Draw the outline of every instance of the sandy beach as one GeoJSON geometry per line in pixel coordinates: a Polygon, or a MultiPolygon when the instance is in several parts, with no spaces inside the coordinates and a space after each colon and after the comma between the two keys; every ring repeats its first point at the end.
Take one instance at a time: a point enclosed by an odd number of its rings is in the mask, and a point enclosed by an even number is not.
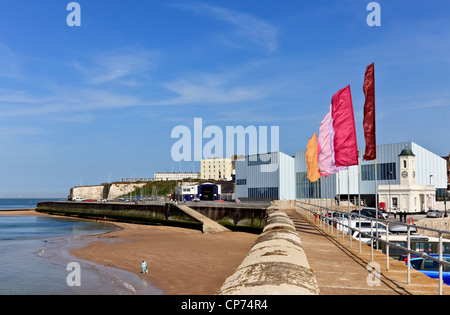
{"type": "MultiPolygon", "coordinates": [[[[216,294],[227,277],[231,275],[244,259],[258,235],[239,232],[225,232],[209,234],[204,234],[200,231],[181,228],[162,226],[152,226],[113,222],[122,229],[100,235],[86,236],[81,240],[84,244],[87,240],[89,245],[71,252],[73,256],[99,264],[128,271],[137,274],[158,289],[162,290],[165,295],[209,295],[216,294]],[[149,270],[148,274],[142,274],[141,263],[143,259],[147,262],[149,270]]],[[[0,211],[4,215],[46,215],[33,211],[0,211]]]]}

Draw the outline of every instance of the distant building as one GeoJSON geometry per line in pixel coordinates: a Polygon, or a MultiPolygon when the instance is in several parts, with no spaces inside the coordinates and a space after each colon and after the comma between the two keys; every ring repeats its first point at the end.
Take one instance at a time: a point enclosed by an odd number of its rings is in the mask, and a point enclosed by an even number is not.
{"type": "Polygon", "coordinates": [[[447,161],[447,191],[450,191],[450,154],[449,152],[448,156],[441,157],[443,158],[443,159],[447,161]]]}
{"type": "Polygon", "coordinates": [[[154,180],[157,181],[168,181],[173,180],[177,181],[179,180],[196,179],[200,179],[200,173],[196,172],[183,172],[185,173],[179,172],[172,172],[162,173],[158,172],[154,174],[154,180]]]}
{"type": "Polygon", "coordinates": [[[187,185],[183,185],[176,187],[175,195],[175,199],[179,201],[192,201],[196,198],[203,201],[215,201],[220,199],[221,195],[221,186],[213,183],[201,183],[203,184],[187,185]]]}
{"type": "Polygon", "coordinates": [[[218,180],[232,180],[232,160],[228,158],[209,158],[207,159],[202,159],[200,168],[201,172],[201,179],[205,179],[207,180],[211,179],[218,180]]]}

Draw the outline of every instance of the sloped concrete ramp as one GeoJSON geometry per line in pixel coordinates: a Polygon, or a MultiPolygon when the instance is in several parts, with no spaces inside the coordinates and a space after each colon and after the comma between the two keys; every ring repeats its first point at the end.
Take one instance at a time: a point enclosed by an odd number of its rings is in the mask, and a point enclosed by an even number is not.
{"type": "Polygon", "coordinates": [[[203,233],[214,233],[230,231],[230,230],[225,227],[194,210],[191,208],[184,205],[177,205],[178,208],[190,216],[193,217],[204,224],[202,229],[203,233]]]}

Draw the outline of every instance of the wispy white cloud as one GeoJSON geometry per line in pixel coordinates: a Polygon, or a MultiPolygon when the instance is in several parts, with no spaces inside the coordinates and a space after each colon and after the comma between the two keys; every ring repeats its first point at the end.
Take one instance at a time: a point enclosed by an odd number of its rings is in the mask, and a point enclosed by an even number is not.
{"type": "MultiPolygon", "coordinates": [[[[253,15],[230,10],[225,8],[203,4],[173,4],[172,7],[193,12],[197,14],[213,18],[217,20],[225,22],[233,26],[236,34],[237,35],[257,45],[262,47],[269,53],[275,52],[278,48],[278,41],[277,36],[279,31],[277,27],[266,21],[256,17],[253,15]]],[[[229,38],[222,39],[227,46],[238,47],[239,45],[233,40],[229,38]]]]}
{"type": "Polygon", "coordinates": [[[226,86],[229,85],[218,81],[213,81],[193,82],[185,79],[179,80],[163,84],[164,88],[176,94],[177,96],[158,101],[149,102],[149,105],[171,105],[194,104],[198,105],[209,104],[223,104],[247,101],[263,98],[265,94],[261,89],[236,85],[234,86],[226,86]]]}
{"type": "Polygon", "coordinates": [[[22,74],[20,68],[20,56],[7,45],[0,43],[0,77],[4,77],[9,78],[18,79],[22,78],[22,74]]]}
{"type": "Polygon", "coordinates": [[[111,82],[123,85],[138,85],[138,80],[148,76],[148,71],[156,68],[159,57],[159,53],[152,51],[133,49],[125,51],[120,51],[106,52],[94,55],[89,61],[87,65],[83,64],[78,61],[74,62],[74,67],[86,76],[88,83],[95,84],[109,83],[111,82]]]}
{"type": "Polygon", "coordinates": [[[9,138],[17,136],[27,135],[31,135],[44,134],[45,132],[42,128],[38,127],[28,126],[14,126],[10,127],[0,127],[0,138],[9,138]]]}

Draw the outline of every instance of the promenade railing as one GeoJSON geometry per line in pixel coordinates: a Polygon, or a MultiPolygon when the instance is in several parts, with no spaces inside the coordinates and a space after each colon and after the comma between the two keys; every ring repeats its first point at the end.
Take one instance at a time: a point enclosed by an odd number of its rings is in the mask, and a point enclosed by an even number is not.
{"type": "Polygon", "coordinates": [[[382,242],[386,247],[386,269],[389,270],[389,261],[390,257],[389,248],[393,247],[407,253],[407,258],[406,262],[407,268],[407,283],[411,285],[411,278],[410,274],[411,264],[411,255],[417,256],[437,262],[439,266],[439,294],[442,295],[443,285],[443,267],[450,264],[447,260],[443,259],[443,235],[450,237],[450,231],[420,226],[408,223],[379,218],[377,209],[375,218],[362,215],[358,209],[358,213],[332,209],[321,205],[313,199],[308,202],[302,201],[297,201],[297,207],[299,211],[311,221],[316,221],[323,230],[327,229],[333,236],[335,232],[338,239],[340,231],[343,242],[345,239],[345,235],[349,235],[349,244],[352,248],[352,241],[358,241],[359,245],[359,253],[361,253],[362,239],[362,235],[371,240],[367,242],[371,249],[371,259],[373,262],[374,252],[374,247],[378,248],[379,243],[382,242]],[[426,253],[411,249],[411,230],[415,231],[419,229],[427,230],[438,234],[438,258],[426,253]],[[389,231],[389,226],[406,226],[406,247],[389,240],[390,235],[394,237],[389,231]],[[366,230],[362,230],[362,222],[367,222],[370,221],[370,234],[366,230]],[[385,224],[385,231],[380,231],[380,223],[385,224]],[[353,238],[354,232],[358,232],[358,238],[353,238]]]}

